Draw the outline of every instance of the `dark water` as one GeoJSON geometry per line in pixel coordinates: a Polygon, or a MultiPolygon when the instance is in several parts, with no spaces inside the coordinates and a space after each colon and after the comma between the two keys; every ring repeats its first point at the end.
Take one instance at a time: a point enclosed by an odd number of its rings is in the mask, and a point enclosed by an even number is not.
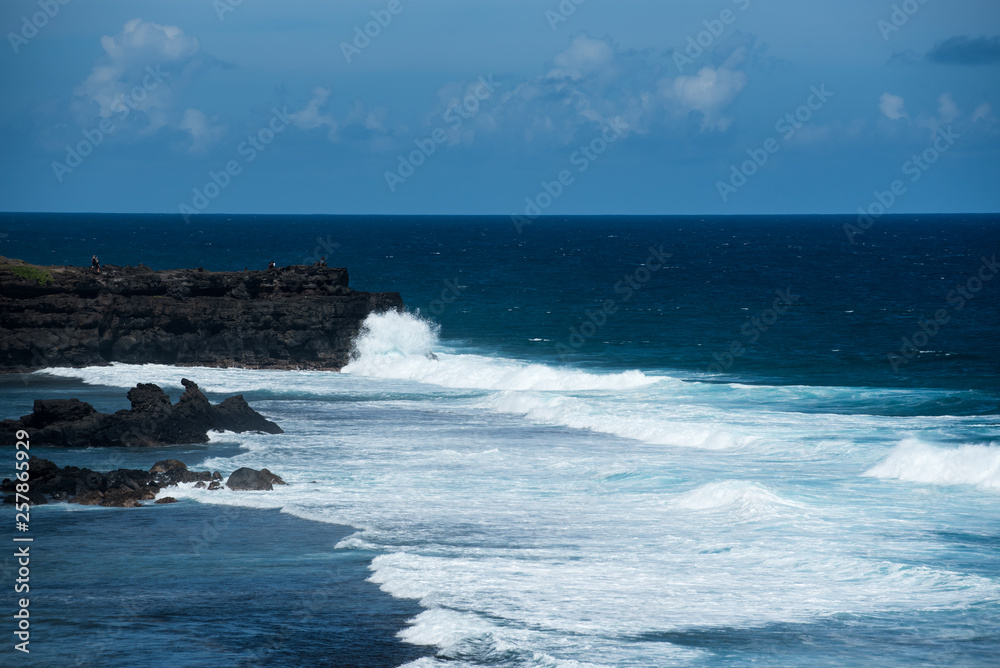
{"type": "MultiPolygon", "coordinates": [[[[31,654],[23,657],[4,647],[5,665],[56,666],[395,666],[427,653],[397,640],[393,633],[420,610],[414,603],[388,597],[367,581],[369,553],[333,549],[352,529],[307,521],[272,511],[236,507],[222,508],[183,502],[126,509],[57,505],[34,507],[31,516],[31,654]]],[[[4,581],[14,581],[12,563],[4,563],[4,581]]]]}
{"type": "MultiPolygon", "coordinates": [[[[107,411],[124,407],[124,394],[134,382],[158,382],[176,396],[182,372],[216,398],[239,392],[287,429],[286,436],[163,449],[151,457],[272,467],[297,480],[278,503],[299,514],[331,521],[320,525],[268,510],[235,509],[195,493],[178,505],[127,510],[51,506],[33,511],[38,535],[37,665],[179,665],[396,665],[436,651],[423,665],[548,667],[562,660],[611,665],[774,666],[995,665],[1000,646],[997,622],[1000,437],[1000,281],[992,260],[1000,251],[1000,217],[960,215],[885,217],[851,243],[844,229],[851,217],[633,218],[541,218],[519,232],[509,218],[203,217],[0,214],[0,254],[39,264],[87,264],[93,252],[108,263],[229,270],[315,262],[348,267],[354,289],[400,291],[407,306],[441,325],[436,334],[422,318],[383,316],[367,336],[368,350],[343,374],[117,367],[0,378],[2,418],[26,413],[37,396],[78,396],[107,411]],[[239,515],[194,557],[191,541],[233,511],[239,515]],[[346,532],[338,523],[370,528],[335,550],[346,532]]],[[[114,453],[76,451],[68,463],[100,467],[114,453]]]]}
{"type": "Polygon", "coordinates": [[[145,264],[156,269],[197,266],[216,271],[310,262],[327,255],[330,265],[349,267],[355,289],[400,291],[407,305],[442,323],[444,337],[487,346],[504,354],[610,368],[670,368],[692,372],[713,371],[751,381],[898,387],[990,388],[1000,368],[1000,350],[994,341],[1000,326],[1000,280],[977,281],[984,264],[1000,251],[1000,218],[988,215],[888,216],[850,242],[843,225],[855,222],[852,216],[607,218],[542,218],[518,231],[509,218],[200,216],[186,223],[178,216],[4,214],[0,218],[0,254],[42,264],[87,264],[94,252],[107,264],[145,264]],[[574,328],[579,332],[608,299],[619,308],[579,348],[571,345],[574,328]],[[635,277],[652,247],[672,255],[663,269],[635,277]],[[927,326],[934,334],[923,342],[921,323],[944,309],[947,324],[927,326]],[[776,290],[796,298],[775,321],[773,317],[776,290]],[[906,358],[900,350],[916,335],[919,351],[906,358]],[[743,347],[743,354],[730,360],[726,355],[735,342],[743,347]],[[630,276],[639,290],[619,282],[630,276]],[[894,369],[889,354],[902,357],[894,369]],[[953,291],[964,285],[968,299],[953,291]]]}

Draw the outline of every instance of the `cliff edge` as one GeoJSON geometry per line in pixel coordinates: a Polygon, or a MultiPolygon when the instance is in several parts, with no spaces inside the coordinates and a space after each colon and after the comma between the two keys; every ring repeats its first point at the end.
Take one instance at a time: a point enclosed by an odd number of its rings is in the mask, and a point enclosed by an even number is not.
{"type": "Polygon", "coordinates": [[[357,292],[348,287],[348,270],[341,268],[294,266],[257,271],[213,272],[196,269],[156,271],[144,266],[102,266],[100,272],[88,267],[62,266],[41,267],[0,257],[0,372],[27,372],[47,367],[77,367],[103,365],[113,362],[222,367],[340,369],[349,359],[351,343],[369,313],[403,309],[400,294],[357,292]]]}

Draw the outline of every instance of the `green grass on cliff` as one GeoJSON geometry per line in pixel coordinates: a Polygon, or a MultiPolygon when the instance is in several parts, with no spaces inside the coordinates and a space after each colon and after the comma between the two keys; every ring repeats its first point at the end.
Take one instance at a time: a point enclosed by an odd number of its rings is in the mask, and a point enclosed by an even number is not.
{"type": "Polygon", "coordinates": [[[24,279],[33,280],[41,286],[45,286],[49,284],[53,281],[52,275],[48,272],[33,266],[14,266],[11,271],[14,275],[24,279]]]}

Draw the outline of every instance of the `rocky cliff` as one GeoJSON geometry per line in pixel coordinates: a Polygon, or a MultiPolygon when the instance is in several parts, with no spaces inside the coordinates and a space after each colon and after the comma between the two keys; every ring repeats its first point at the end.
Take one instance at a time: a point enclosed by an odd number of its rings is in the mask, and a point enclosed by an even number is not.
{"type": "Polygon", "coordinates": [[[90,268],[66,266],[37,267],[0,257],[0,372],[24,372],[47,367],[105,365],[112,362],[263,368],[308,368],[337,370],[348,362],[352,340],[369,313],[404,308],[399,293],[362,293],[349,288],[347,269],[295,266],[258,271],[212,272],[196,269],[154,271],[144,266],[132,267],[103,266],[99,273],[90,268]]]}

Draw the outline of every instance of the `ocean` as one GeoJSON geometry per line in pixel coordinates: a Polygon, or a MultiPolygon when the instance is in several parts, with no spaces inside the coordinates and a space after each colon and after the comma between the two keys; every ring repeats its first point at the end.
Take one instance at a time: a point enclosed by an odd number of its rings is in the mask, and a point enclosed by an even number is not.
{"type": "Polygon", "coordinates": [[[168,489],[181,503],[132,510],[47,506],[37,508],[37,665],[68,665],[114,627],[114,650],[91,665],[228,665],[513,666],[995,666],[1000,655],[1000,273],[998,216],[884,216],[862,230],[853,216],[543,218],[517,225],[508,217],[195,216],[3,214],[0,219],[0,254],[34,263],[87,265],[95,252],[103,263],[229,270],[326,261],[349,269],[353,289],[401,292],[408,312],[372,315],[356,343],[356,357],[341,373],[119,365],[0,377],[2,418],[29,413],[33,398],[78,397],[107,412],[128,406],[124,393],[138,382],[156,382],[176,398],[182,376],[194,380],[214,401],[236,393],[285,430],[283,436],[215,434],[210,444],[153,451],[38,450],[61,465],[146,465],[171,455],[198,469],[270,468],[290,484],[267,493],[168,489]],[[234,513],[239,517],[206,544],[205,524],[234,513]]]}

